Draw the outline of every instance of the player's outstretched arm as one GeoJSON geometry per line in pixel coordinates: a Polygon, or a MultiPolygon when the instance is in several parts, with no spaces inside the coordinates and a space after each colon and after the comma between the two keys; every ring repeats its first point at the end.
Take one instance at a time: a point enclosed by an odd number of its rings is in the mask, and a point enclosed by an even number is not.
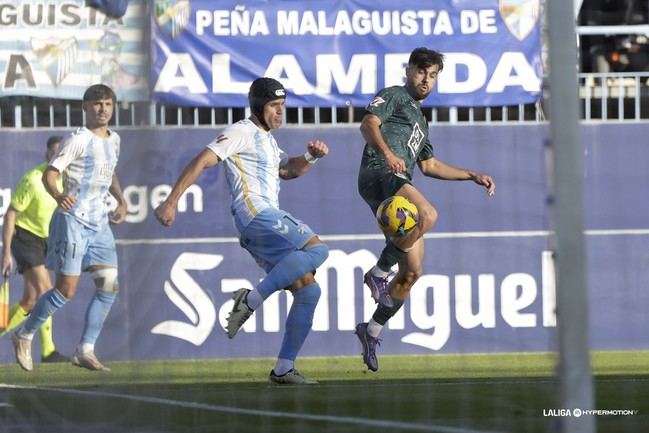
{"type": "Polygon", "coordinates": [[[491,176],[483,174],[467,169],[455,167],[445,163],[443,161],[433,158],[418,162],[421,172],[426,176],[444,180],[471,180],[477,184],[485,187],[489,196],[493,196],[495,193],[495,183],[491,176]]]}
{"type": "Polygon", "coordinates": [[[203,170],[215,166],[220,162],[220,158],[210,149],[205,148],[183,169],[167,199],[156,208],[155,215],[159,222],[165,226],[169,226],[175,221],[176,211],[178,201],[187,188],[193,184],[198,178],[203,170]]]}
{"type": "Polygon", "coordinates": [[[127,204],[122,191],[120,182],[118,177],[116,173],[113,173],[112,181],[110,186],[109,191],[113,197],[117,200],[118,205],[116,209],[110,213],[109,218],[110,223],[115,224],[120,224],[125,221],[127,210],[127,204]]]}
{"type": "Polygon", "coordinates": [[[292,179],[299,177],[306,173],[315,163],[319,159],[327,155],[329,151],[327,145],[323,142],[319,140],[309,141],[307,147],[307,152],[303,155],[289,158],[286,164],[280,168],[279,172],[280,178],[285,180],[292,179]]]}

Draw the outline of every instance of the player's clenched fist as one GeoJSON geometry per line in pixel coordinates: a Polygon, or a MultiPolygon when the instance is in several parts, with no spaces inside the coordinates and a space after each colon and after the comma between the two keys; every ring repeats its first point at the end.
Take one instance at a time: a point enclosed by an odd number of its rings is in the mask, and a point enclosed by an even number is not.
{"type": "Polygon", "coordinates": [[[165,226],[170,226],[174,222],[176,214],[176,206],[171,204],[167,200],[157,207],[155,211],[155,215],[158,221],[165,226]]]}
{"type": "Polygon", "coordinates": [[[327,155],[329,151],[327,145],[323,141],[317,140],[309,141],[307,149],[312,156],[316,158],[321,158],[327,155]]]}

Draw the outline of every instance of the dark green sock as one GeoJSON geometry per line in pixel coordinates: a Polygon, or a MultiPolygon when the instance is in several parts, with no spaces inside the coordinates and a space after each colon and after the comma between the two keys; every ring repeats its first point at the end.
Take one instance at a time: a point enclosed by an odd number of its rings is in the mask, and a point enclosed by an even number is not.
{"type": "Polygon", "coordinates": [[[380,269],[386,272],[390,271],[392,267],[404,258],[406,254],[406,252],[398,248],[392,241],[388,241],[379,258],[377,265],[380,269]]]}
{"type": "Polygon", "coordinates": [[[404,300],[392,298],[393,302],[393,307],[387,307],[380,304],[379,305],[373,315],[372,318],[375,322],[381,325],[385,325],[388,320],[395,315],[402,306],[404,302],[404,300]]]}

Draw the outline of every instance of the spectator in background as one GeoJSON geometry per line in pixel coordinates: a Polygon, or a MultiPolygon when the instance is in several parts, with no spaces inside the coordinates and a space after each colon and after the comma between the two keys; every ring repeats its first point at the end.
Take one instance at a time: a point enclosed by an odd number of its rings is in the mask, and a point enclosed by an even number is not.
{"type": "MultiPolygon", "coordinates": [[[[581,72],[609,73],[620,72],[643,72],[649,70],[649,44],[646,35],[642,34],[592,34],[594,35],[580,35],[581,72]]],[[[648,1],[644,0],[583,0],[579,15],[579,24],[583,26],[617,26],[647,24],[649,17],[648,1]]]]}
{"type": "MultiPolygon", "coordinates": [[[[12,253],[15,259],[17,271],[22,275],[24,284],[22,299],[11,306],[8,327],[0,332],[1,337],[21,324],[31,312],[37,299],[52,287],[50,276],[45,266],[45,260],[47,252],[47,240],[49,233],[49,224],[57,203],[46,191],[42,181],[42,176],[48,164],[43,162],[23,175],[17,186],[9,207],[5,215],[3,224],[2,275],[7,278],[13,267],[12,253]]],[[[52,320],[49,316],[39,331],[41,342],[41,362],[63,362],[69,360],[56,351],[52,333],[52,320]]],[[[63,136],[51,136],[47,141],[45,157],[48,162],[58,152],[63,136]]],[[[59,178],[58,185],[62,184],[59,178]]]]}

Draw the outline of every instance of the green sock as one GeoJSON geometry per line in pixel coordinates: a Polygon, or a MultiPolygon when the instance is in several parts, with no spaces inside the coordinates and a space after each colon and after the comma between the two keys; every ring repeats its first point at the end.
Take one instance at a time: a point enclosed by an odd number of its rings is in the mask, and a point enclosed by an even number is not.
{"type": "Polygon", "coordinates": [[[26,319],[29,313],[23,309],[23,307],[19,303],[15,303],[10,308],[8,326],[4,331],[0,333],[0,337],[1,337],[17,327],[26,319]]]}
{"type": "Polygon", "coordinates": [[[39,334],[41,339],[41,354],[43,358],[47,357],[55,351],[55,346],[53,341],[52,332],[52,318],[50,315],[43,324],[39,330],[39,334]]]}

